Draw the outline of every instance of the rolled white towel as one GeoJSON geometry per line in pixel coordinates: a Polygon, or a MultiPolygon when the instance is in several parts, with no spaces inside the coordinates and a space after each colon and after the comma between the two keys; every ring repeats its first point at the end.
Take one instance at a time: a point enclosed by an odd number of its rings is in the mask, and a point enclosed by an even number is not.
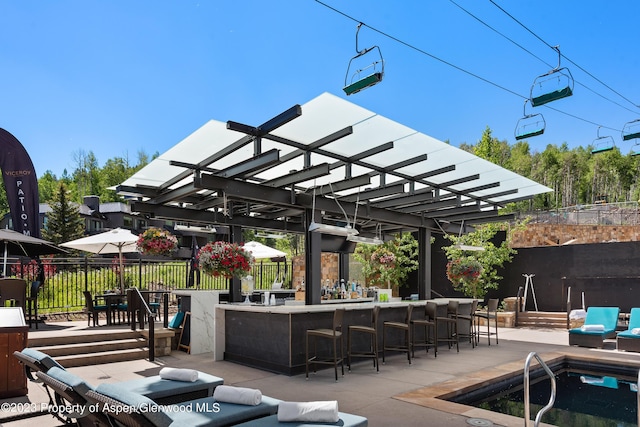
{"type": "Polygon", "coordinates": [[[222,402],[256,406],[260,404],[262,400],[261,390],[248,388],[223,385],[220,385],[215,388],[213,396],[216,401],[222,402]]]}
{"type": "Polygon", "coordinates": [[[636,335],[640,335],[640,328],[633,328],[631,331],[632,334],[636,335]]]}
{"type": "Polygon", "coordinates": [[[189,382],[193,382],[197,381],[198,377],[198,371],[191,369],[184,369],[165,367],[160,370],[159,374],[162,379],[174,380],[179,381],[189,382]]]}
{"type": "Polygon", "coordinates": [[[600,324],[594,324],[590,325],[583,325],[581,328],[582,331],[603,332],[605,330],[604,325],[600,324]]]}
{"type": "Polygon", "coordinates": [[[277,417],[279,422],[330,422],[334,423],[339,421],[338,406],[338,401],[332,401],[291,402],[280,402],[278,408],[277,417]]]}

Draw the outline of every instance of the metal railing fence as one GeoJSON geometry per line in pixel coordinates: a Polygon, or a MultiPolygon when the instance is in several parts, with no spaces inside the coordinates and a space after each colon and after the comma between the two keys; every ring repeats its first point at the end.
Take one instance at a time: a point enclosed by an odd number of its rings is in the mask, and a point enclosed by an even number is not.
{"type": "MultiPolygon", "coordinates": [[[[81,311],[85,305],[83,292],[88,291],[94,294],[102,294],[109,290],[120,289],[119,263],[116,258],[49,258],[43,257],[42,262],[45,275],[45,281],[38,294],[38,307],[40,313],[60,313],[81,311]]],[[[123,263],[124,267],[124,288],[135,287],[141,290],[154,291],[168,291],[189,288],[190,261],[162,261],[135,259],[125,259],[123,263]]],[[[252,273],[255,281],[255,289],[269,289],[277,277],[285,277],[283,287],[290,287],[292,280],[292,263],[288,260],[286,268],[283,262],[258,262],[254,265],[252,273]]],[[[23,258],[8,258],[7,263],[7,276],[25,279],[29,283],[37,279],[38,267],[35,261],[23,258]]],[[[215,277],[202,273],[199,276],[199,284],[196,279],[193,288],[209,290],[228,290],[228,280],[221,277],[215,277]]]]}
{"type": "Polygon", "coordinates": [[[532,223],[575,225],[640,225],[640,215],[638,202],[624,202],[622,203],[607,203],[587,205],[580,205],[552,210],[545,211],[523,212],[518,214],[519,219],[529,218],[532,223]]]}

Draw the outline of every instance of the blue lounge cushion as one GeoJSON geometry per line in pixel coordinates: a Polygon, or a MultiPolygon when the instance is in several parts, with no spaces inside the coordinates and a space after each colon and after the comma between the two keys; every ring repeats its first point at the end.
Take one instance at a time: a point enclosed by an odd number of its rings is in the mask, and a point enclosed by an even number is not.
{"type": "Polygon", "coordinates": [[[86,396],[86,394],[89,390],[93,390],[94,388],[83,380],[83,379],[65,370],[57,367],[52,367],[45,373],[55,379],[72,388],[79,394],[82,396],[86,396]]]}
{"type": "Polygon", "coordinates": [[[173,396],[197,392],[206,389],[207,391],[207,396],[212,396],[215,388],[225,382],[222,378],[198,371],[198,380],[193,382],[175,381],[166,379],[162,379],[158,376],[148,377],[117,383],[121,386],[130,391],[144,395],[153,400],[156,400],[173,396]]]}
{"type": "Polygon", "coordinates": [[[123,403],[123,407],[134,408],[143,415],[156,427],[180,427],[184,426],[197,427],[227,426],[236,424],[243,421],[274,414],[277,412],[279,400],[264,396],[261,404],[256,406],[216,402],[212,396],[171,405],[158,405],[147,397],[134,393],[118,384],[100,384],[95,391],[123,403]]]}
{"type": "Polygon", "coordinates": [[[247,422],[235,425],[237,427],[308,427],[331,426],[354,427],[368,427],[368,422],[367,418],[357,415],[339,412],[339,420],[334,423],[301,422],[279,422],[276,415],[269,416],[252,420],[247,422]]]}
{"type": "Polygon", "coordinates": [[[113,384],[105,383],[99,385],[96,389],[96,391],[122,403],[123,407],[135,409],[144,415],[154,426],[161,427],[167,427],[171,425],[173,421],[170,416],[163,412],[157,404],[147,397],[130,391],[119,384],[113,384]]]}
{"type": "Polygon", "coordinates": [[[264,395],[260,404],[255,406],[251,405],[243,405],[216,401],[213,397],[203,398],[190,401],[170,406],[175,409],[170,414],[173,421],[172,427],[185,426],[224,426],[235,425],[244,421],[276,414],[280,400],[272,398],[264,395]]]}
{"type": "Polygon", "coordinates": [[[47,370],[53,367],[57,367],[64,370],[65,369],[61,365],[48,355],[32,348],[27,347],[21,351],[21,353],[37,361],[44,366],[47,370]]]}
{"type": "Polygon", "coordinates": [[[574,328],[569,330],[569,334],[598,335],[607,335],[612,333],[616,330],[619,313],[619,307],[588,307],[584,325],[603,325],[604,327],[603,331],[586,330],[579,328],[574,328]]]}
{"type": "Polygon", "coordinates": [[[640,327],[640,308],[632,308],[630,312],[629,324],[627,330],[622,331],[617,334],[618,337],[629,338],[633,338],[635,339],[640,338],[640,334],[632,333],[640,327]]]}
{"type": "Polygon", "coordinates": [[[174,317],[171,320],[168,325],[169,328],[173,328],[174,329],[179,328],[182,324],[182,323],[184,316],[184,312],[180,311],[178,311],[174,317]]]}

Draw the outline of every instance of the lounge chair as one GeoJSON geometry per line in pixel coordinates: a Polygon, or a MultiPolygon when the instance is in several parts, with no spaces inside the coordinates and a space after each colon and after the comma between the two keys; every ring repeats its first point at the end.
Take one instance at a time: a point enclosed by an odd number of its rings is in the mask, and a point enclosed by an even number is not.
{"type": "Polygon", "coordinates": [[[23,364],[27,378],[31,381],[36,382],[40,382],[33,374],[42,371],[46,372],[53,367],[58,367],[64,369],[59,363],[49,356],[37,350],[28,347],[20,351],[14,351],[14,356],[23,364]]]}
{"type": "Polygon", "coordinates": [[[184,402],[175,405],[161,406],[146,397],[128,390],[118,384],[101,384],[96,389],[87,391],[87,398],[90,403],[98,404],[105,414],[114,419],[120,424],[131,427],[166,427],[170,426],[211,427],[221,427],[234,425],[246,421],[275,414],[277,412],[279,400],[263,396],[260,405],[244,405],[217,401],[212,397],[203,398],[184,402]],[[121,408],[127,408],[126,412],[121,408]]]}
{"type": "MultiPolygon", "coordinates": [[[[141,394],[161,404],[173,403],[203,397],[212,396],[214,391],[215,387],[224,383],[222,378],[198,371],[197,381],[177,381],[162,379],[159,375],[140,378],[118,383],[131,391],[141,394]]],[[[33,376],[33,372],[47,372],[54,367],[65,370],[57,361],[44,353],[31,348],[26,348],[19,352],[14,352],[15,357],[24,364],[27,377],[33,381],[38,381],[33,376]]]]}
{"type": "Polygon", "coordinates": [[[602,348],[605,339],[615,338],[619,312],[619,307],[588,307],[584,325],[579,328],[574,328],[569,330],[569,345],[575,345],[585,347],[598,348],[602,348]]]}
{"type": "Polygon", "coordinates": [[[328,422],[308,422],[304,421],[300,422],[282,422],[278,421],[277,415],[273,415],[253,420],[240,424],[236,424],[236,427],[319,427],[330,426],[353,427],[368,427],[368,422],[367,418],[361,416],[340,412],[339,413],[339,421],[334,423],[328,422]]]}
{"type": "Polygon", "coordinates": [[[89,411],[88,403],[85,396],[87,391],[93,388],[80,378],[58,367],[54,367],[45,373],[41,371],[36,373],[37,377],[41,380],[46,387],[54,391],[55,399],[55,405],[59,408],[73,408],[78,410],[83,409],[79,412],[50,412],[53,416],[67,424],[75,423],[78,425],[100,425],[109,426],[109,418],[101,412],[97,411],[89,411]]]}
{"type": "MultiPolygon", "coordinates": [[[[42,381],[46,387],[51,388],[55,393],[55,404],[59,406],[74,406],[86,408],[90,405],[87,396],[87,392],[96,389],[79,377],[61,368],[53,367],[45,373],[40,371],[36,374],[42,381]]],[[[165,380],[154,377],[140,379],[114,384],[118,387],[133,393],[143,396],[157,404],[176,404],[190,400],[188,390],[190,382],[165,380]]],[[[104,424],[109,425],[108,418],[103,414],[93,416],[87,412],[62,414],[68,419],[64,421],[79,420],[86,417],[94,423],[99,420],[104,424]]],[[[207,390],[207,388],[192,386],[199,391],[190,395],[203,395],[203,390],[207,390]]],[[[199,380],[204,382],[208,374],[199,373],[199,380]]],[[[210,399],[214,388],[210,386],[211,394],[205,394],[206,398],[210,399]]],[[[222,380],[217,377],[212,377],[218,379],[221,386],[222,380]]]]}
{"type": "Polygon", "coordinates": [[[628,329],[620,332],[617,335],[617,349],[619,350],[635,352],[640,352],[640,308],[632,308],[630,314],[628,329]]]}

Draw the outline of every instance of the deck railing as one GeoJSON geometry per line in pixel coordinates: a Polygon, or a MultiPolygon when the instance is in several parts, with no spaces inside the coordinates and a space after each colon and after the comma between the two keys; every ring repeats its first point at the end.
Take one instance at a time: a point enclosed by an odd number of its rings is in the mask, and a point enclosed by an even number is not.
{"type": "MultiPolygon", "coordinates": [[[[120,289],[119,264],[115,258],[92,258],[88,257],[70,258],[50,258],[42,257],[45,274],[45,280],[38,295],[39,314],[74,312],[81,311],[85,305],[83,292],[88,291],[94,294],[102,294],[109,290],[120,289]]],[[[189,288],[192,283],[194,288],[210,290],[228,290],[228,280],[221,277],[214,277],[204,274],[196,275],[190,284],[190,261],[164,261],[133,259],[125,259],[124,264],[124,279],[123,290],[134,286],[142,291],[170,292],[172,290],[189,288]]],[[[252,274],[255,279],[255,289],[269,289],[278,274],[281,278],[285,273],[284,263],[261,262],[255,265],[252,274]]],[[[7,275],[23,279],[30,283],[37,280],[38,267],[35,262],[27,258],[8,258],[7,275]]],[[[292,270],[291,260],[287,263],[284,286],[290,286],[292,270]]]]}

